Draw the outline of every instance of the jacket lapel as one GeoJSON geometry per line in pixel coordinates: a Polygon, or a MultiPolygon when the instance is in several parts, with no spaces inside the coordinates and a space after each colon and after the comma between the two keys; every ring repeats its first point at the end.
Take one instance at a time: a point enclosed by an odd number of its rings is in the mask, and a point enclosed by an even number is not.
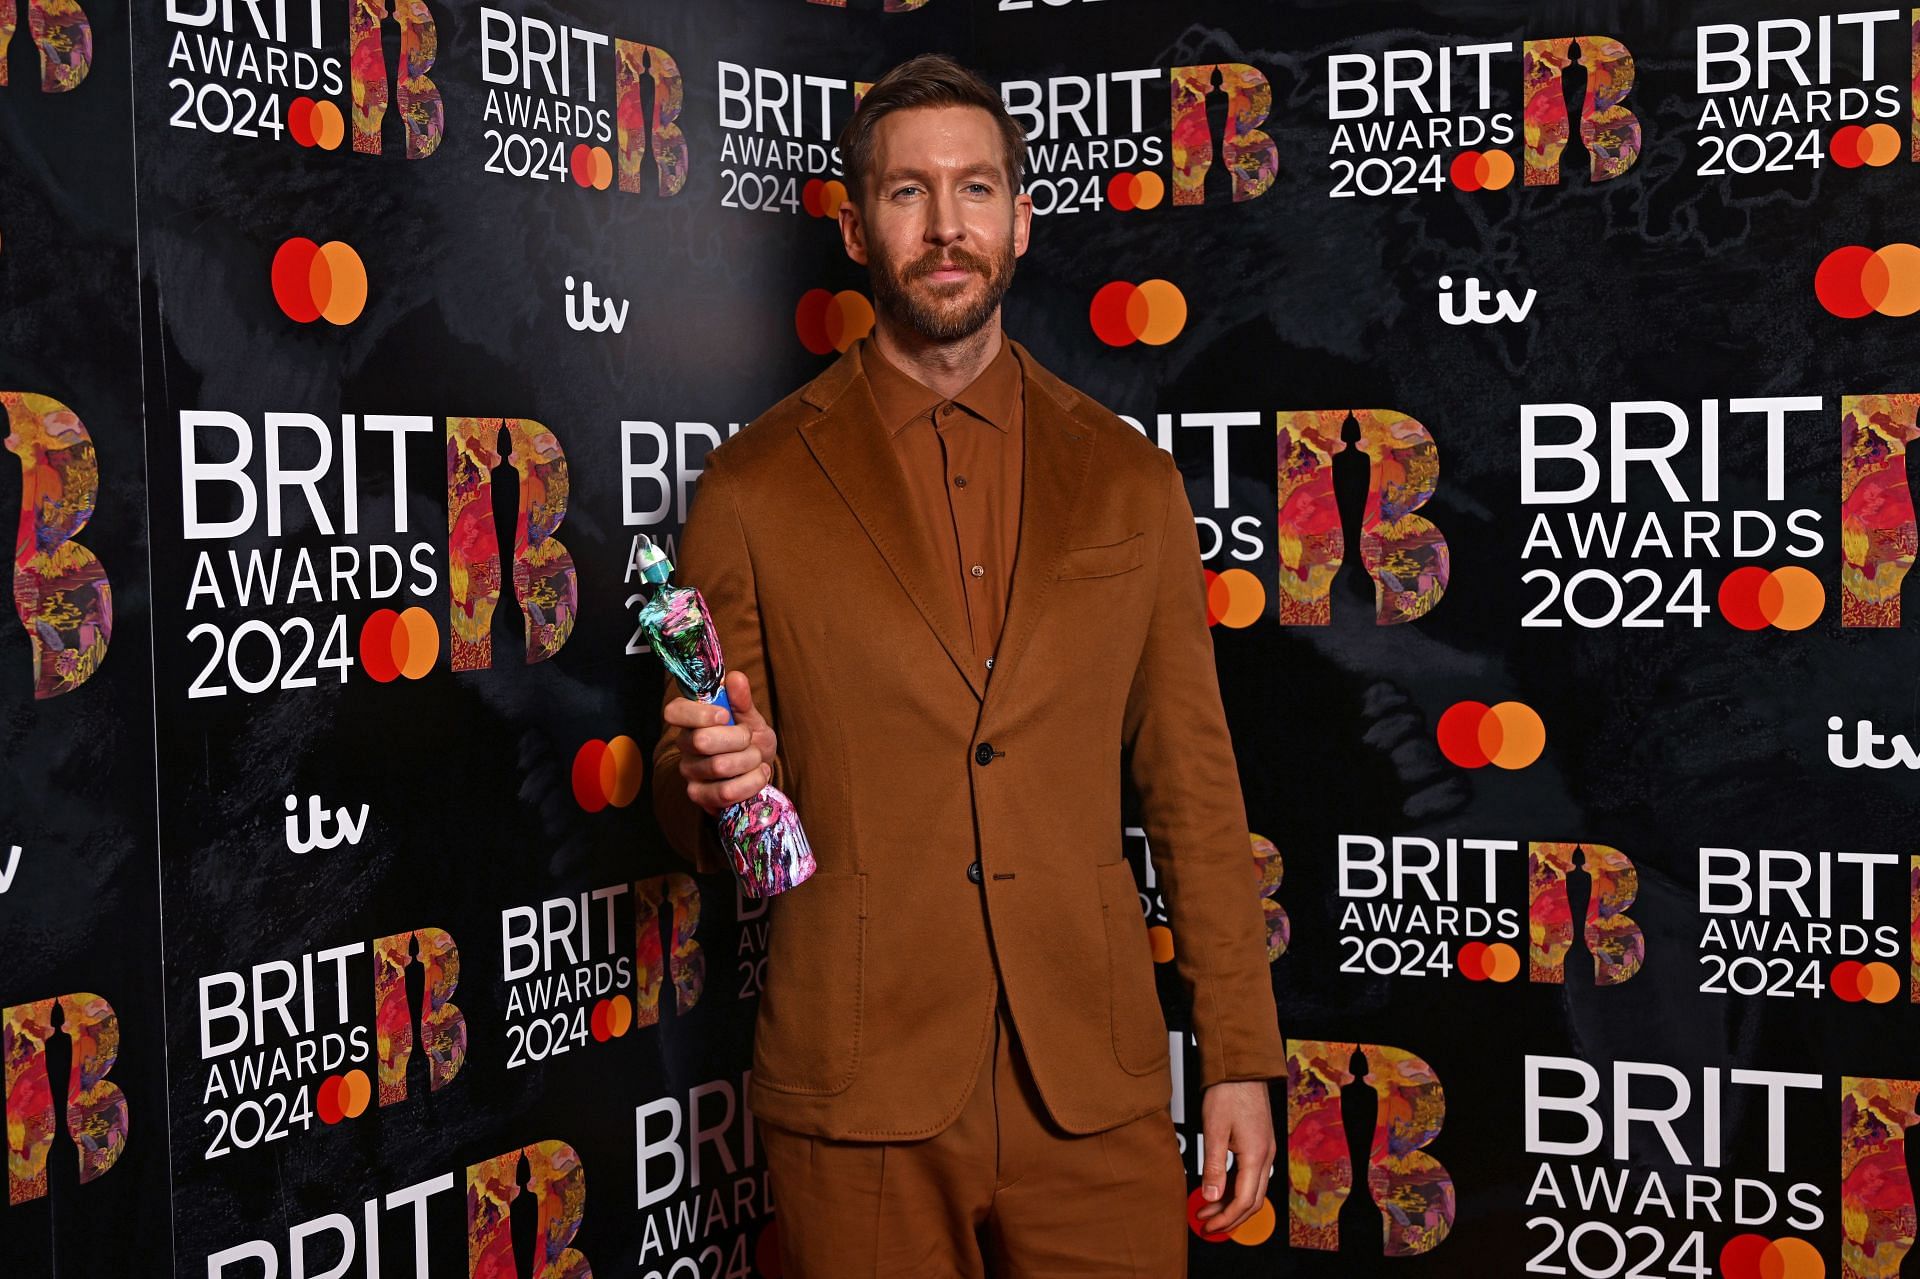
{"type": "Polygon", "coordinates": [[[1080,510],[1094,442],[1093,428],[1074,417],[1069,409],[1078,395],[1043,368],[1017,341],[1013,347],[1024,368],[1025,441],[1019,536],[1006,617],[988,684],[989,692],[1007,683],[1006,669],[1020,665],[1021,655],[1035,628],[1080,510]]]}
{"type": "Polygon", "coordinates": [[[983,699],[986,684],[984,662],[974,656],[966,618],[955,611],[949,592],[940,588],[941,565],[911,503],[904,471],[890,446],[854,347],[805,389],[803,397],[825,411],[799,428],[805,442],[975,694],[983,699]]]}
{"type": "MultiPolygon", "coordinates": [[[[1006,683],[1005,675],[995,681],[973,652],[967,619],[953,605],[951,591],[941,588],[941,576],[956,566],[941,565],[910,501],[905,474],[887,440],[855,346],[805,388],[801,395],[823,413],[799,427],[803,439],[975,694],[984,701],[990,688],[1006,683]]],[[[1024,369],[1025,423],[1020,529],[1006,617],[993,668],[994,674],[1017,662],[1036,625],[1079,510],[1093,449],[1093,431],[1068,411],[1077,394],[1046,372],[1017,341],[1013,347],[1024,369]]]]}

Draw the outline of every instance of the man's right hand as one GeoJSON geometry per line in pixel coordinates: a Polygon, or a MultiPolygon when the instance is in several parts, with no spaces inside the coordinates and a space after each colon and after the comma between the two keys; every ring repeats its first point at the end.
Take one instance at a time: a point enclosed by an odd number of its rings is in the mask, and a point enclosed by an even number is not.
{"type": "Polygon", "coordinates": [[[669,701],[663,709],[663,721],[678,727],[674,741],[679,750],[678,765],[689,799],[713,816],[737,802],[750,798],[772,781],[772,764],[777,752],[777,738],[771,726],[754,705],[747,674],[736,670],[725,674],[725,688],[736,722],[729,726],[724,708],[681,696],[669,701]]]}

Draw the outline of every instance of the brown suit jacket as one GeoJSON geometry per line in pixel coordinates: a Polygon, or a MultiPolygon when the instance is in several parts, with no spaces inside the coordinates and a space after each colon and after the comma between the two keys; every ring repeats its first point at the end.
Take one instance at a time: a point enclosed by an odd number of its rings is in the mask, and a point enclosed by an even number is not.
{"type": "MultiPolygon", "coordinates": [[[[1181,477],[1170,457],[1112,413],[1053,376],[1019,346],[1026,369],[1027,431],[1020,538],[1004,631],[991,672],[977,659],[931,543],[918,524],[855,349],[710,453],[678,550],[676,579],[702,589],[718,627],[728,668],[744,670],[779,742],[774,781],[795,800],[819,866],[812,879],[769,901],[769,951],[747,1096],[758,1118],[826,1138],[905,1139],[934,1134],[957,1115],[992,1032],[998,975],[1044,1103],[1066,1130],[1092,1133],[1167,1106],[1172,1091],[1168,1044],[1136,882],[1122,855],[1121,783],[1128,762],[1168,904],[1179,972],[1191,989],[1202,1084],[1286,1074],[1242,795],[1216,677],[1197,535],[1181,477]]],[[[727,872],[711,817],[688,799],[669,732],[654,749],[653,799],[664,834],[702,872],[727,872]]]]}

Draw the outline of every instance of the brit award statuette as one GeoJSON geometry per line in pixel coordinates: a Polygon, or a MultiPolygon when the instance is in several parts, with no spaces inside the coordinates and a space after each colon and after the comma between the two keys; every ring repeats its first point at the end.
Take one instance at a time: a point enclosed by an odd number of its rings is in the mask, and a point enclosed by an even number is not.
{"type": "MultiPolygon", "coordinates": [[[[687,697],[719,706],[735,722],[724,688],[725,668],[719,640],[703,597],[697,589],[670,581],[673,566],[662,549],[645,534],[639,534],[642,577],[655,588],[638,615],[639,627],[687,697]]],[[[791,798],[770,784],[748,799],[730,805],[717,816],[719,839],[748,895],[758,899],[782,892],[808,879],[817,866],[791,798]]]]}

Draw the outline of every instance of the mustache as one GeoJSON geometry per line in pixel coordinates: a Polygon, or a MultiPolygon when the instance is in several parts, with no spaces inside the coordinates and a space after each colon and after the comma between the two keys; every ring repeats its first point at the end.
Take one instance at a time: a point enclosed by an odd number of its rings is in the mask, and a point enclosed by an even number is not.
{"type": "Polygon", "coordinates": [[[936,250],[909,264],[901,273],[902,281],[912,281],[941,269],[960,268],[984,275],[988,273],[986,260],[962,249],[952,248],[944,252],[936,250]]]}

